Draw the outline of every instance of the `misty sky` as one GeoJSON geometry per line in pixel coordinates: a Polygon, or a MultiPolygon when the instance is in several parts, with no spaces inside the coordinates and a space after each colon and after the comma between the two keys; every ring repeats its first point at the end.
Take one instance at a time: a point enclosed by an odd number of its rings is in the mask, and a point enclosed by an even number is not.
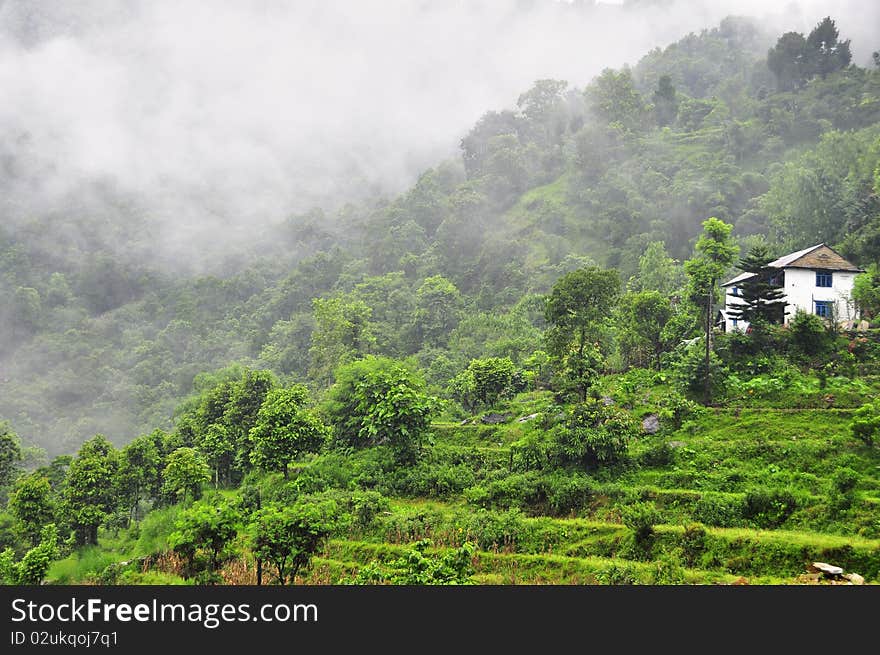
{"type": "Polygon", "coordinates": [[[143,199],[156,219],[172,224],[198,224],[218,214],[245,220],[275,220],[333,198],[356,197],[376,188],[391,192],[405,188],[421,170],[456,152],[458,141],[486,110],[510,107],[535,79],[553,77],[581,87],[604,68],[633,64],[653,46],[664,46],[691,31],[714,26],[729,13],[757,15],[787,30],[807,31],[827,13],[836,19],[843,38],[852,38],[856,61],[864,65],[880,44],[878,3],[869,0],[782,2],[729,1],[671,2],[661,9],[624,9],[608,4],[588,14],[523,0],[448,1],[434,0],[303,0],[297,1],[87,0],[65,3],[0,0],[0,155],[14,163],[13,213],[59,207],[96,179],[143,199]]]}

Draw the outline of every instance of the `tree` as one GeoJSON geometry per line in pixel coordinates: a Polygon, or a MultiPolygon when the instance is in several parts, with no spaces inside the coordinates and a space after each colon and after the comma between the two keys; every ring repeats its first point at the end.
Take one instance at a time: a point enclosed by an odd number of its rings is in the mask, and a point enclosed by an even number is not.
{"type": "Polygon", "coordinates": [[[281,471],[287,480],[289,464],[307,452],[318,452],[329,434],[328,428],[305,407],[308,397],[307,389],[300,384],[285,388],[277,388],[269,391],[257,415],[255,425],[250,431],[252,446],[250,455],[252,463],[262,469],[281,471]]]}
{"type": "Polygon", "coordinates": [[[481,176],[489,153],[489,143],[494,137],[510,134],[515,136],[518,132],[519,119],[513,111],[505,110],[501,112],[489,111],[481,117],[470,131],[461,141],[463,160],[468,179],[481,176]]]}
{"type": "Polygon", "coordinates": [[[181,501],[185,500],[188,495],[197,501],[201,496],[201,488],[203,483],[211,480],[211,471],[201,454],[193,447],[179,447],[169,454],[162,475],[164,492],[181,501]]]}
{"type": "Polygon", "coordinates": [[[330,298],[316,298],[313,302],[313,309],[315,328],[312,334],[309,352],[311,362],[310,377],[323,385],[329,385],[333,380],[333,371],[339,364],[351,361],[371,352],[375,341],[370,323],[371,309],[362,301],[346,297],[337,296],[330,298]]]}
{"type": "Polygon", "coordinates": [[[778,89],[782,91],[790,91],[798,88],[803,84],[807,69],[807,43],[802,34],[795,32],[787,32],[780,37],[774,47],[768,50],[767,65],[776,78],[778,89]]]}
{"type": "Polygon", "coordinates": [[[554,284],[545,306],[545,318],[551,326],[549,333],[549,352],[553,355],[559,356],[571,348],[581,352],[598,337],[598,326],[608,315],[620,291],[620,281],[618,271],[611,269],[605,270],[593,266],[572,271],[563,276],[554,284]]]}
{"type": "Polygon", "coordinates": [[[416,307],[413,314],[415,334],[418,343],[422,345],[444,346],[448,340],[450,332],[454,329],[460,320],[463,303],[459,290],[447,279],[439,275],[426,278],[416,293],[416,307]]]}
{"type": "Polygon", "coordinates": [[[558,460],[563,464],[573,464],[589,468],[617,462],[625,455],[630,440],[638,435],[638,424],[626,411],[613,406],[607,406],[600,400],[592,398],[573,407],[564,425],[557,428],[555,438],[558,460]]]}
{"type": "Polygon", "coordinates": [[[138,520],[138,508],[142,499],[156,486],[160,471],[160,453],[153,438],[148,435],[141,435],[123,448],[120,454],[117,476],[117,486],[121,499],[124,499],[129,513],[129,520],[138,520]]]}
{"type": "Polygon", "coordinates": [[[658,85],[653,94],[652,99],[654,107],[654,115],[658,126],[663,127],[670,125],[674,122],[678,112],[678,100],[675,88],[669,75],[661,75],[658,81],[658,85]]]}
{"type": "Polygon", "coordinates": [[[852,58],[850,40],[839,41],[839,34],[834,21],[829,17],[825,17],[810,33],[806,39],[802,34],[795,32],[787,32],[780,37],[775,46],[768,51],[767,65],[776,77],[779,90],[790,91],[800,88],[807,80],[818,75],[824,78],[832,72],[846,68],[850,63],[852,58]]]}
{"type": "Polygon", "coordinates": [[[38,473],[33,473],[18,480],[9,498],[8,509],[16,523],[16,531],[32,546],[36,546],[40,538],[40,532],[44,526],[54,521],[55,515],[55,505],[52,499],[52,488],[47,477],[38,473]]]}
{"type": "Polygon", "coordinates": [[[875,438],[880,434],[880,402],[875,401],[874,403],[866,403],[854,412],[850,427],[853,435],[860,439],[866,446],[872,446],[875,438]]]}
{"type": "Polygon", "coordinates": [[[28,287],[18,287],[14,294],[12,306],[13,319],[12,324],[12,334],[13,338],[34,333],[39,325],[42,304],[39,292],[35,289],[28,287]]]}
{"type": "Polygon", "coordinates": [[[426,394],[422,377],[396,360],[381,357],[370,356],[341,367],[336,372],[337,381],[329,392],[324,410],[333,428],[333,439],[337,445],[357,448],[385,444],[390,445],[399,463],[410,462],[416,458],[437,406],[436,399],[426,394]]]}
{"type": "Polygon", "coordinates": [[[740,260],[739,267],[743,272],[753,275],[737,284],[740,291],[740,303],[732,306],[728,311],[731,318],[749,322],[752,332],[759,332],[770,324],[779,324],[783,322],[786,299],[784,290],[773,282],[773,277],[780,271],[766,267],[772,259],[767,248],[762,244],[755,244],[745,257],[740,260]]]}
{"type": "Polygon", "coordinates": [[[73,295],[66,277],[63,273],[55,272],[50,276],[46,294],[46,302],[48,306],[53,308],[66,305],[72,300],[73,295]]]}
{"type": "Polygon", "coordinates": [[[79,450],[75,459],[71,462],[63,495],[63,505],[64,513],[75,532],[75,538],[77,545],[97,544],[98,528],[111,513],[115,510],[118,500],[114,492],[114,483],[118,465],[117,452],[112,444],[102,435],[98,434],[83,444],[79,450]]]}
{"type": "Polygon", "coordinates": [[[630,69],[625,68],[619,71],[606,69],[586,87],[584,93],[588,106],[594,115],[606,123],[619,127],[627,135],[642,132],[646,127],[648,112],[643,100],[636,88],[630,69]]]}
{"type": "Polygon", "coordinates": [[[225,425],[221,423],[213,423],[201,434],[196,442],[200,451],[205,455],[207,463],[214,471],[214,488],[218,487],[221,480],[228,481],[235,451],[235,444],[225,425]]]}
{"type": "Polygon", "coordinates": [[[255,556],[261,561],[266,561],[274,567],[276,580],[279,585],[284,585],[293,580],[300,571],[308,567],[312,556],[316,553],[334,528],[336,512],[336,505],[331,501],[320,503],[303,501],[284,507],[274,505],[263,508],[254,513],[249,532],[251,547],[255,556]]]}
{"type": "Polygon", "coordinates": [[[16,531],[33,547],[37,546],[43,526],[54,521],[54,506],[51,487],[48,478],[38,473],[34,473],[19,479],[10,497],[8,504],[8,511],[16,522],[16,531]]]}
{"type": "Polygon", "coordinates": [[[811,31],[806,40],[806,70],[809,75],[818,75],[824,77],[833,72],[847,67],[851,61],[850,40],[838,41],[839,33],[833,20],[828,15],[811,31]]]}
{"type": "Polygon", "coordinates": [[[18,473],[18,465],[22,458],[22,453],[19,439],[6,422],[0,421],[0,487],[3,487],[13,482],[18,473]]]}
{"type": "Polygon", "coordinates": [[[833,347],[833,336],[827,329],[822,319],[814,314],[798,309],[789,323],[790,343],[795,353],[814,360],[819,359],[833,347]]]}
{"type": "Polygon", "coordinates": [[[630,366],[658,366],[661,355],[664,349],[663,329],[672,316],[671,304],[668,298],[657,291],[643,291],[637,293],[629,292],[621,298],[619,308],[620,313],[619,334],[620,347],[625,360],[630,366]]]}
{"type": "MultiPolygon", "coordinates": [[[[857,303],[863,318],[869,319],[880,315],[880,267],[875,263],[871,263],[864,272],[855,277],[852,293],[853,300],[857,303]]],[[[880,166],[877,171],[880,172],[880,166]]]]}
{"type": "Polygon", "coordinates": [[[702,223],[703,230],[695,246],[695,257],[685,262],[685,270],[690,278],[691,296],[698,304],[702,298],[705,315],[705,354],[704,359],[706,378],[704,400],[707,405],[711,401],[710,360],[713,303],[716,297],[716,286],[718,279],[722,277],[732,264],[738,252],[738,247],[731,239],[732,226],[714,217],[710,217],[702,223]]]}
{"type": "Polygon", "coordinates": [[[39,544],[27,551],[22,559],[16,563],[14,551],[7,547],[0,555],[0,584],[17,585],[38,585],[42,583],[52,561],[58,557],[58,530],[53,522],[41,528],[39,544]]]}
{"type": "Polygon", "coordinates": [[[638,269],[638,274],[633,284],[634,290],[643,291],[657,291],[668,298],[679,289],[683,280],[681,265],[668,255],[663,241],[655,241],[648,244],[643,253],[639,258],[638,269]]]}
{"type": "MultiPolygon", "coordinates": [[[[178,423],[181,428],[187,421],[193,434],[193,443],[205,454],[210,465],[214,470],[215,485],[233,482],[251,468],[250,453],[251,444],[248,435],[255,422],[257,413],[268,391],[276,386],[277,381],[272,371],[243,369],[237,379],[222,379],[203,391],[194,409],[186,413],[178,423]]],[[[230,369],[229,373],[238,373],[240,369],[230,369]]],[[[225,375],[227,371],[222,371],[219,375],[225,375]]]]}
{"type": "Polygon", "coordinates": [[[468,365],[467,369],[454,378],[451,385],[453,395],[467,410],[472,411],[481,406],[491,406],[503,395],[513,390],[516,369],[512,361],[508,358],[482,358],[472,360],[468,365]]]}
{"type": "Polygon", "coordinates": [[[554,285],[547,299],[545,307],[545,318],[550,326],[545,335],[547,350],[558,370],[569,371],[568,377],[583,400],[586,395],[589,378],[577,373],[593,367],[583,365],[593,358],[592,352],[599,339],[599,327],[610,314],[620,290],[620,280],[618,272],[612,269],[604,270],[597,267],[587,267],[570,272],[560,278],[554,285]]]}
{"type": "Polygon", "coordinates": [[[525,121],[525,128],[528,133],[528,137],[542,145],[550,145],[559,141],[564,133],[566,125],[566,114],[562,95],[569,83],[563,80],[545,79],[536,81],[530,90],[520,95],[517,101],[517,105],[525,121]]]}
{"type": "Polygon", "coordinates": [[[187,561],[187,573],[189,577],[204,569],[197,561],[200,550],[207,554],[207,562],[205,581],[214,584],[218,581],[217,570],[222,560],[224,550],[230,541],[236,536],[240,517],[238,511],[228,502],[215,502],[206,500],[194,504],[183,512],[175,522],[175,529],[169,536],[169,544],[174,551],[184,556],[187,561]]]}

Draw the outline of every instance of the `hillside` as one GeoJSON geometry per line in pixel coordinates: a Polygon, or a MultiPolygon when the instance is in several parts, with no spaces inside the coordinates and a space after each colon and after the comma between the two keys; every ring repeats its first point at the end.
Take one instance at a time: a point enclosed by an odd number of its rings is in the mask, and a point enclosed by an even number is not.
{"type": "MultiPolygon", "coordinates": [[[[848,428],[852,408],[782,409],[765,406],[700,409],[661,421],[661,430],[633,438],[626,459],[595,470],[554,466],[538,455],[556,407],[546,392],[518,395],[479,416],[507,415],[506,423],[484,424],[478,416],[466,423],[434,423],[431,440],[414,468],[398,469],[382,454],[365,451],[347,456],[325,455],[303,462],[287,484],[279,476],[260,479],[263,503],[278,499],[286,502],[305,493],[312,503],[332,502],[347,515],[297,581],[312,584],[440,582],[444,579],[481,584],[806,584],[818,581],[808,570],[813,561],[830,562],[875,583],[880,580],[880,482],[877,450],[853,438],[848,428]],[[422,552],[424,571],[412,563],[413,552],[422,552]],[[464,543],[471,545],[463,562],[459,556],[464,543]],[[646,536],[637,537],[639,525],[649,526],[646,536]],[[438,560],[447,568],[430,573],[438,560]]],[[[136,530],[108,531],[100,542],[52,565],[48,581],[105,583],[184,582],[182,560],[164,555],[171,527],[183,508],[176,505],[149,513],[136,530]]],[[[637,413],[658,414],[670,398],[668,385],[646,376],[605,379],[610,399],[624,404],[647,394],[637,413]]],[[[244,541],[237,538],[219,575],[228,584],[256,583],[254,563],[244,541]]],[[[207,491],[205,501],[248,505],[246,486],[234,494],[207,491]]]]}
{"type": "Polygon", "coordinates": [[[237,249],[207,247],[191,270],[174,267],[151,247],[157,235],[135,201],[106,188],[107,213],[72,207],[8,221],[0,229],[0,403],[0,579],[8,583],[253,583],[259,573],[262,583],[399,584],[640,584],[785,584],[829,581],[808,571],[813,561],[831,563],[872,583],[880,582],[880,407],[875,400],[880,389],[880,66],[857,66],[830,16],[808,33],[767,34],[752,18],[728,17],[717,26],[650,52],[630,68],[607,69],[580,90],[561,80],[539,79],[510,108],[487,111],[461,140],[461,157],[426,170],[407,192],[327,213],[319,208],[243,235],[237,249]],[[812,305],[778,323],[772,311],[766,265],[781,254],[825,242],[860,269],[844,300],[860,311],[863,322],[844,326],[812,305]],[[718,285],[741,271],[755,271],[745,331],[721,332],[714,320],[723,296],[718,285]]]}
{"type": "Polygon", "coordinates": [[[198,276],[179,275],[149,256],[153,236],[138,207],[113,197],[114,215],[85,214],[72,207],[68,212],[32,216],[23,227],[0,229],[0,319],[5,337],[0,344],[0,412],[27,444],[43,447],[50,456],[71,452],[94,433],[104,433],[119,446],[154,427],[171,428],[170,411],[192,388],[195,375],[234,363],[267,368],[320,388],[324,384],[315,376],[313,298],[337,298],[369,308],[367,324],[376,341],[361,345],[361,352],[414,357],[440,387],[474,356],[504,354],[518,362],[534,348],[510,348],[510,344],[536,338],[543,326],[539,312],[523,312],[531,294],[545,294],[559,276],[586,263],[618,268],[624,281],[639,273],[639,259],[649,244],[662,242],[668,257],[681,261],[689,256],[702,221],[711,215],[734,225],[734,236],[743,247],[762,237],[777,254],[825,241],[863,267],[878,259],[875,173],[878,160],[879,72],[854,66],[805,81],[798,89],[782,89],[766,64],[767,47],[775,40],[746,19],[732,19],[647,55],[630,70],[607,71],[585,89],[571,89],[562,81],[542,80],[521,95],[515,108],[488,112],[462,140],[462,158],[425,171],[415,186],[399,197],[325,216],[319,209],[250,235],[238,253],[214,253],[212,271],[198,276]],[[448,318],[441,318],[437,339],[419,333],[419,289],[438,274],[454,286],[448,318]],[[466,354],[458,341],[461,332],[477,341],[466,354]]]}

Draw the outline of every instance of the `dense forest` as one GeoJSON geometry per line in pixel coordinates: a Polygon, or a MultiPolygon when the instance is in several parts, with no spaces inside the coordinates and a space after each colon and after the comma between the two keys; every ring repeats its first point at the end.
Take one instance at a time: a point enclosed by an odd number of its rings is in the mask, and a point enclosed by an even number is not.
{"type": "MultiPolygon", "coordinates": [[[[487,111],[461,139],[459,158],[438,163],[399,196],[300,214],[249,235],[234,254],[205,247],[188,273],[151,254],[152,233],[141,207],[106,187],[107,213],[68,211],[18,217],[0,231],[0,486],[6,511],[0,515],[0,576],[8,582],[294,582],[362,583],[539,582],[667,583],[794,580],[809,559],[833,559],[872,582],[880,579],[880,480],[875,439],[880,431],[880,337],[872,321],[880,309],[880,53],[867,68],[852,62],[851,44],[828,16],[807,33],[769,34],[753,19],[730,16],[714,27],[649,52],[632,67],[605,70],[582,89],[556,79],[539,79],[509,107],[487,111]],[[863,269],[852,295],[870,329],[855,333],[803,313],[783,328],[754,316],[749,334],[713,330],[721,282],[748,267],[823,242],[863,269]]],[[[6,156],[3,176],[14,179],[18,162],[6,156]]]]}

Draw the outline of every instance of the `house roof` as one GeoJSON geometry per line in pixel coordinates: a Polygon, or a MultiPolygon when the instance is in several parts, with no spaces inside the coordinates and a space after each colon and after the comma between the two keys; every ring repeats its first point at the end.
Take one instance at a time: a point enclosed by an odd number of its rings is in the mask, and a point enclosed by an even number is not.
{"type": "Polygon", "coordinates": [[[730,280],[720,285],[720,286],[724,287],[734,285],[742,281],[750,278],[754,276],[754,273],[744,272],[730,280]]]}
{"type": "MultiPolygon", "coordinates": [[[[852,264],[826,244],[821,243],[811,247],[788,254],[778,258],[767,264],[767,268],[803,268],[827,270],[835,270],[857,272],[863,272],[863,270],[852,264]]],[[[720,286],[724,287],[731,286],[754,276],[753,273],[743,272],[720,286]]]]}

